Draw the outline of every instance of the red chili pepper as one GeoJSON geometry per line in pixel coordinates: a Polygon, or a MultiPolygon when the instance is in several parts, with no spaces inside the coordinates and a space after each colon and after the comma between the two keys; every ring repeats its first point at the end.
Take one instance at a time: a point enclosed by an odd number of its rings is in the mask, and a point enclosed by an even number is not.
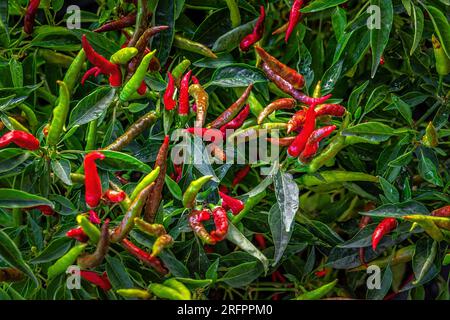
{"type": "Polygon", "coordinates": [[[135,245],[130,241],[126,239],[122,240],[122,244],[127,251],[134,256],[140,260],[145,264],[153,268],[158,272],[162,274],[167,274],[167,270],[163,267],[161,261],[157,258],[153,256],[149,253],[141,249],[135,245]]]}
{"type": "Polygon", "coordinates": [[[450,217],[450,205],[449,205],[441,208],[437,209],[433,211],[432,211],[431,215],[433,216],[442,217],[450,217]]]}
{"type": "Polygon", "coordinates": [[[31,134],[23,131],[16,130],[12,130],[4,134],[0,139],[0,148],[3,148],[7,146],[11,143],[15,144],[21,148],[29,150],[35,150],[39,149],[40,145],[39,140],[31,134]]]}
{"type": "Polygon", "coordinates": [[[263,234],[254,234],[254,238],[258,245],[260,249],[265,249],[266,247],[266,242],[265,238],[263,234]]]}
{"type": "Polygon", "coordinates": [[[380,65],[384,65],[385,64],[385,60],[383,56],[381,56],[380,59],[379,63],[380,65]]]}
{"type": "Polygon", "coordinates": [[[191,127],[185,129],[186,132],[200,137],[201,138],[205,137],[208,138],[209,141],[214,142],[217,135],[222,135],[222,132],[217,129],[203,128],[195,128],[191,127]]]}
{"type": "Polygon", "coordinates": [[[95,224],[101,224],[101,220],[98,215],[94,210],[89,210],[89,221],[95,224]]]}
{"type": "Polygon", "coordinates": [[[252,33],[244,37],[242,41],[240,43],[240,49],[245,52],[247,52],[253,44],[257,42],[262,38],[264,31],[265,11],[264,6],[260,6],[260,15],[256,23],[252,33]]]}
{"type": "Polygon", "coordinates": [[[250,113],[250,106],[247,104],[244,108],[234,119],[220,127],[220,131],[225,134],[227,129],[232,129],[234,130],[240,128],[243,124],[249,115],[250,113]]]}
{"type": "Polygon", "coordinates": [[[327,126],[314,130],[309,137],[304,149],[300,155],[300,160],[304,163],[308,162],[317,152],[318,150],[320,141],[331,134],[336,128],[335,124],[330,126],[327,126]]]}
{"type": "Polygon", "coordinates": [[[193,84],[200,84],[199,80],[198,79],[195,75],[192,75],[191,79],[193,84]]]}
{"type": "Polygon", "coordinates": [[[109,291],[112,287],[106,272],[105,272],[101,275],[93,271],[81,270],[80,272],[80,276],[87,281],[99,287],[105,291],[109,291]]]}
{"type": "Polygon", "coordinates": [[[294,0],[290,13],[288,26],[286,32],[285,38],[285,42],[287,43],[292,33],[299,22],[302,15],[300,11],[303,5],[303,0],[294,0]]]}
{"type": "Polygon", "coordinates": [[[99,159],[102,160],[105,158],[104,154],[97,151],[89,152],[85,157],[84,161],[85,181],[85,199],[87,204],[92,208],[96,207],[99,203],[102,196],[102,187],[95,160],[99,159]]]}
{"type": "Polygon", "coordinates": [[[165,92],[163,98],[165,109],[169,111],[175,108],[176,104],[176,102],[173,96],[174,96],[175,92],[175,82],[171,72],[168,72],[168,84],[165,92]]]}
{"type": "Polygon", "coordinates": [[[137,93],[142,96],[145,95],[145,94],[147,90],[147,86],[145,82],[146,81],[142,81],[140,86],[137,90],[137,93]]]}
{"type": "MultiPolygon", "coordinates": [[[[369,216],[363,216],[360,221],[359,225],[359,229],[362,229],[366,227],[371,221],[371,217],[369,216]]],[[[363,247],[362,246],[359,250],[359,256],[361,264],[367,267],[367,264],[365,260],[365,248],[363,247]]],[[[364,211],[368,211],[370,210],[366,210],[364,211]]]]}
{"type": "Polygon", "coordinates": [[[77,228],[70,229],[66,234],[67,237],[72,238],[80,242],[84,242],[82,243],[88,242],[89,238],[86,233],[85,233],[81,227],[77,227],[77,228]]]}
{"type": "Polygon", "coordinates": [[[179,102],[179,115],[184,116],[188,115],[189,111],[189,83],[192,72],[190,69],[183,77],[181,81],[180,87],[179,102]]]}
{"type": "Polygon", "coordinates": [[[34,26],[35,18],[38,8],[40,4],[40,0],[30,0],[28,7],[27,7],[24,19],[24,32],[28,34],[32,34],[34,26]]]}
{"type": "Polygon", "coordinates": [[[223,185],[219,185],[219,191],[225,194],[228,194],[229,191],[227,186],[223,185]]]}
{"type": "Polygon", "coordinates": [[[320,106],[319,106],[315,109],[317,118],[318,117],[328,115],[339,117],[342,117],[345,113],[346,109],[342,105],[336,104],[325,104],[320,106]]]}
{"type": "Polygon", "coordinates": [[[249,172],[251,168],[249,165],[246,165],[245,167],[240,170],[236,172],[233,180],[232,185],[234,187],[238,184],[246,177],[249,172]]]}
{"type": "Polygon", "coordinates": [[[183,165],[181,165],[173,164],[174,169],[173,178],[172,178],[175,182],[179,182],[181,180],[182,176],[183,165]]]}
{"type": "Polygon", "coordinates": [[[316,116],[314,108],[315,108],[315,105],[311,105],[306,113],[304,125],[302,131],[298,134],[293,143],[289,146],[288,150],[288,154],[292,157],[298,157],[304,149],[309,137],[314,130],[315,124],[315,120],[316,116]]]}
{"type": "Polygon", "coordinates": [[[95,66],[99,68],[103,74],[109,75],[109,82],[112,87],[117,87],[121,86],[122,82],[122,74],[119,66],[111,62],[96,52],[92,47],[86,37],[86,35],[82,35],[82,46],[86,54],[87,59],[95,66]]]}
{"type": "Polygon", "coordinates": [[[324,277],[329,273],[329,269],[325,269],[321,270],[315,272],[316,277],[320,278],[324,277]]]}
{"type": "Polygon", "coordinates": [[[228,210],[228,209],[232,211],[233,215],[237,215],[244,207],[244,205],[242,201],[234,198],[223,193],[219,191],[219,194],[222,199],[222,207],[228,210]]]}
{"type": "Polygon", "coordinates": [[[133,26],[136,22],[136,13],[132,13],[128,15],[107,23],[100,27],[94,30],[94,32],[100,33],[110,31],[121,30],[125,28],[133,26]]]}
{"type": "Polygon", "coordinates": [[[123,191],[118,191],[110,189],[109,189],[105,192],[105,196],[108,201],[114,203],[122,202],[126,197],[126,193],[123,191]]]}
{"type": "Polygon", "coordinates": [[[267,141],[273,144],[278,145],[284,147],[289,147],[295,139],[297,137],[285,137],[283,138],[266,138],[267,141]]]}
{"type": "Polygon", "coordinates": [[[92,67],[91,69],[87,70],[85,74],[83,76],[81,80],[82,87],[83,85],[84,87],[85,82],[90,76],[94,75],[94,77],[96,77],[101,73],[101,69],[97,67],[92,67]]]}
{"type": "Polygon", "coordinates": [[[39,205],[41,206],[37,206],[33,208],[41,211],[41,213],[47,216],[51,216],[54,215],[54,210],[50,206],[44,205],[39,205]]]}
{"type": "Polygon", "coordinates": [[[372,235],[372,247],[374,251],[375,251],[378,244],[384,236],[393,230],[397,227],[397,222],[395,218],[384,218],[378,225],[372,235]]]}
{"type": "Polygon", "coordinates": [[[228,221],[227,214],[224,208],[220,207],[216,207],[212,212],[216,229],[211,231],[211,236],[216,242],[221,241],[226,237],[228,230],[228,221]]]}

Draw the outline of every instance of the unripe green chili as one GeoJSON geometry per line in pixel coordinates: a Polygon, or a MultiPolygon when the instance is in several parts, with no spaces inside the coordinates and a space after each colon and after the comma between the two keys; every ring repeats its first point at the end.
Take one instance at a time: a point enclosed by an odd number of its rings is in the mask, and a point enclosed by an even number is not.
{"type": "Polygon", "coordinates": [[[82,184],[84,184],[85,180],[85,178],[84,174],[74,173],[70,173],[70,179],[71,179],[73,183],[82,184]]]}
{"type": "Polygon", "coordinates": [[[94,268],[100,265],[103,261],[106,255],[109,248],[109,221],[107,218],[101,228],[101,233],[99,241],[98,241],[96,249],[94,253],[88,255],[84,255],[80,256],[77,260],[77,264],[83,269],[94,268]]]}
{"type": "Polygon", "coordinates": [[[152,256],[158,256],[164,249],[169,248],[173,245],[174,241],[172,237],[173,236],[167,235],[169,234],[166,234],[159,236],[154,243],[152,247],[152,256]]]}
{"type": "Polygon", "coordinates": [[[9,116],[7,117],[13,130],[24,131],[22,132],[30,133],[30,131],[23,125],[17,120],[14,118],[9,116]]]}
{"type": "Polygon", "coordinates": [[[58,105],[54,108],[52,121],[49,130],[47,138],[47,143],[51,146],[55,146],[59,141],[59,139],[64,127],[69,110],[70,104],[70,94],[67,85],[62,81],[57,81],[57,83],[60,87],[59,94],[59,100],[58,105]]]}
{"type": "Polygon", "coordinates": [[[53,265],[49,267],[47,272],[48,278],[48,279],[52,279],[60,274],[65,273],[68,267],[72,265],[76,260],[79,255],[83,252],[86,246],[86,244],[78,244],[71,249],[63,256],[56,261],[53,265]]]}
{"type": "Polygon", "coordinates": [[[72,62],[65,74],[63,81],[66,85],[70,95],[72,94],[76,83],[78,82],[78,79],[85,64],[86,60],[86,55],[83,49],[82,48],[72,62]]]}
{"type": "Polygon", "coordinates": [[[67,68],[71,65],[74,59],[71,57],[57,52],[52,50],[46,49],[39,49],[39,54],[47,63],[62,66],[67,68]]]}
{"type": "Polygon", "coordinates": [[[155,295],[160,298],[172,300],[184,300],[185,298],[179,292],[174,289],[161,284],[153,283],[149,285],[148,289],[155,295]]]}
{"type": "Polygon", "coordinates": [[[175,279],[176,278],[170,278],[172,279],[168,279],[162,283],[166,286],[171,288],[177,291],[182,296],[184,300],[191,300],[191,293],[187,287],[181,282],[175,279]]]}
{"type": "Polygon", "coordinates": [[[20,104],[18,107],[24,113],[29,125],[32,132],[35,132],[38,125],[38,121],[36,116],[34,112],[31,108],[24,104],[20,104]]]}
{"type": "Polygon", "coordinates": [[[119,242],[126,238],[126,237],[133,227],[134,225],[134,219],[140,216],[143,208],[151,189],[152,185],[149,186],[142,190],[136,198],[132,202],[130,206],[124,216],[120,224],[115,228],[113,230],[110,236],[110,240],[114,243],[119,242]]]}
{"type": "Polygon", "coordinates": [[[107,150],[116,151],[120,151],[124,148],[152,124],[156,121],[156,115],[154,111],[151,111],[144,115],[131,125],[126,131],[126,132],[119,137],[112,143],[108,146],[103,149],[107,150]]]}
{"type": "Polygon", "coordinates": [[[450,60],[447,56],[441,44],[437,38],[433,35],[432,36],[432,41],[434,52],[436,63],[436,69],[438,74],[442,76],[445,76],[450,73],[450,60]]]}
{"type": "Polygon", "coordinates": [[[296,297],[295,300],[316,300],[320,299],[325,296],[330,292],[331,292],[337,283],[338,279],[334,280],[334,281],[324,285],[319,288],[315,289],[315,290],[304,293],[296,297]]]}
{"type": "Polygon", "coordinates": [[[414,222],[421,226],[430,237],[437,241],[441,241],[444,240],[444,236],[441,231],[437,226],[446,230],[450,230],[450,219],[443,217],[438,217],[423,215],[410,215],[408,216],[403,216],[402,218],[408,221],[414,222]]]}
{"type": "Polygon", "coordinates": [[[150,224],[139,218],[135,218],[134,221],[138,229],[147,234],[154,237],[159,237],[166,234],[166,231],[163,225],[159,224],[150,224]]]}
{"type": "Polygon", "coordinates": [[[180,83],[183,75],[191,65],[191,61],[187,59],[183,59],[172,71],[172,75],[177,86],[178,88],[180,85],[180,83]]]}
{"type": "Polygon", "coordinates": [[[134,298],[145,299],[149,299],[151,298],[151,294],[148,291],[140,289],[120,289],[116,291],[117,293],[118,294],[125,298],[134,298]]]}
{"type": "Polygon", "coordinates": [[[193,208],[195,204],[195,199],[198,193],[205,184],[212,179],[213,176],[209,175],[200,178],[191,182],[190,184],[183,195],[182,202],[184,207],[187,208],[193,208]]]}
{"type": "Polygon", "coordinates": [[[365,181],[378,183],[379,178],[375,176],[360,172],[352,172],[336,170],[337,171],[321,171],[320,174],[306,174],[296,179],[295,178],[296,182],[304,186],[308,187],[326,184],[354,181],[365,181]]]}
{"type": "Polygon", "coordinates": [[[240,26],[241,24],[241,18],[238,5],[236,1],[237,0],[225,0],[228,8],[230,12],[230,19],[232,24],[232,28],[236,28],[240,26]]]}
{"type": "Polygon", "coordinates": [[[158,166],[154,169],[148,174],[138,183],[129,197],[132,201],[133,201],[140,192],[155,181],[157,178],[160,172],[160,167],[158,166]]]}
{"type": "Polygon", "coordinates": [[[89,238],[92,243],[98,243],[100,238],[101,233],[97,226],[96,226],[92,223],[91,223],[87,217],[83,215],[78,215],[76,219],[78,225],[82,228],[84,232],[89,238]]]}
{"type": "Polygon", "coordinates": [[[156,49],[146,55],[143,59],[141,63],[134,74],[131,78],[125,85],[122,90],[120,94],[120,99],[123,101],[128,101],[132,93],[136,92],[144,79],[151,60],[156,52],[156,49]]]}
{"type": "Polygon", "coordinates": [[[86,145],[85,149],[86,151],[90,151],[96,149],[97,131],[98,119],[96,119],[89,122],[87,133],[86,136],[86,145]]]}
{"type": "Polygon", "coordinates": [[[137,55],[138,51],[138,49],[134,47],[126,47],[119,50],[110,57],[110,61],[113,63],[118,64],[125,64],[129,62],[133,57],[137,55]]]}
{"type": "Polygon", "coordinates": [[[217,55],[210,49],[204,45],[200,43],[184,38],[178,35],[175,35],[173,43],[174,46],[180,49],[199,54],[207,57],[216,59],[217,55]]]}
{"type": "Polygon", "coordinates": [[[264,191],[254,196],[247,199],[244,204],[244,207],[240,213],[232,218],[232,222],[236,225],[238,223],[251,212],[252,209],[265,198],[266,194],[266,193],[265,189],[264,191]]]}

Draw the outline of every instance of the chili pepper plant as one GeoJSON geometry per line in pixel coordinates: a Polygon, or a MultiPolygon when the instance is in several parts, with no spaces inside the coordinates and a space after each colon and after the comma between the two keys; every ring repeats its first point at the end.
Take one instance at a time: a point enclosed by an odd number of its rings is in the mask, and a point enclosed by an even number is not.
{"type": "Polygon", "coordinates": [[[0,5],[0,299],[80,299],[202,300],[421,299],[449,300],[450,182],[449,113],[450,33],[448,0],[346,0],[334,1],[248,0],[242,1],[144,0],[92,1],[71,6],[71,1],[1,0],[0,5]],[[380,287],[369,286],[368,275],[377,269],[380,287]]]}

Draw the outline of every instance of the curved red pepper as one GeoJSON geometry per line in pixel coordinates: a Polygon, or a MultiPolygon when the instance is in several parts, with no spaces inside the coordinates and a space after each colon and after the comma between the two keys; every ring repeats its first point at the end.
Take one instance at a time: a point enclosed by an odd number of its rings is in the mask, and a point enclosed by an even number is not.
{"type": "Polygon", "coordinates": [[[245,167],[241,169],[236,172],[233,180],[232,185],[234,187],[238,184],[246,177],[249,172],[251,168],[249,165],[246,165],[245,167]]]}
{"type": "Polygon", "coordinates": [[[44,205],[39,205],[41,206],[37,206],[33,208],[41,211],[41,213],[47,216],[51,216],[54,215],[54,210],[50,206],[44,205]]]}
{"type": "Polygon", "coordinates": [[[265,11],[264,6],[260,6],[260,15],[256,23],[252,33],[244,37],[240,43],[240,49],[245,52],[247,52],[253,44],[257,42],[262,38],[264,31],[265,11]]]}
{"type": "Polygon", "coordinates": [[[85,74],[83,76],[81,80],[82,87],[83,85],[84,87],[85,82],[90,76],[94,75],[94,77],[96,77],[101,73],[101,69],[97,67],[92,67],[91,69],[87,70],[85,74]]]}
{"type": "Polygon", "coordinates": [[[174,98],[173,98],[175,91],[175,82],[171,72],[168,72],[168,84],[165,92],[163,98],[165,109],[169,111],[175,108],[176,104],[176,102],[174,98]]]}
{"type": "Polygon", "coordinates": [[[106,157],[103,154],[97,151],[89,152],[85,157],[84,161],[85,181],[85,199],[87,204],[91,207],[96,207],[99,203],[102,196],[102,189],[100,177],[99,177],[95,160],[99,159],[102,160],[106,157]]]}
{"type": "Polygon", "coordinates": [[[226,237],[228,230],[228,221],[227,214],[225,209],[221,207],[216,207],[212,212],[216,229],[211,231],[211,236],[216,242],[221,241],[226,237]]]}
{"type": "Polygon", "coordinates": [[[234,198],[223,193],[219,191],[219,194],[222,199],[222,207],[228,210],[228,209],[232,211],[233,215],[237,215],[244,207],[244,203],[240,200],[234,198]]]}
{"type": "Polygon", "coordinates": [[[234,119],[220,127],[220,131],[225,134],[227,129],[237,129],[241,127],[249,115],[250,113],[250,106],[247,104],[244,108],[234,119]]]}
{"type": "Polygon", "coordinates": [[[192,75],[191,79],[193,84],[200,84],[199,80],[198,79],[195,75],[192,75]]]}
{"type": "Polygon", "coordinates": [[[94,210],[89,210],[89,221],[95,224],[101,224],[101,220],[98,215],[94,210]]]}
{"type": "Polygon", "coordinates": [[[122,240],[122,244],[127,251],[147,265],[151,266],[152,267],[157,271],[162,274],[167,274],[167,270],[162,266],[161,262],[158,258],[153,256],[149,253],[141,249],[135,245],[130,241],[126,239],[122,240]]]}
{"type": "Polygon", "coordinates": [[[192,72],[190,69],[183,77],[181,81],[180,87],[179,102],[179,115],[183,116],[188,115],[189,111],[189,83],[192,72]]]}
{"type": "Polygon", "coordinates": [[[86,233],[85,233],[81,227],[77,227],[77,228],[70,229],[70,230],[66,232],[66,236],[70,238],[72,238],[80,242],[84,242],[82,243],[88,242],[89,238],[86,233]]]}
{"type": "Polygon", "coordinates": [[[40,145],[39,140],[31,134],[23,131],[16,130],[12,130],[4,134],[0,139],[0,148],[6,147],[11,143],[15,144],[21,148],[29,150],[35,150],[39,149],[40,145]]]}
{"type": "Polygon", "coordinates": [[[292,157],[298,157],[305,147],[309,137],[314,130],[315,124],[315,120],[316,116],[314,108],[315,108],[315,105],[311,105],[306,113],[305,118],[305,122],[302,130],[289,147],[287,153],[292,157]]]}
{"type": "Polygon", "coordinates": [[[105,272],[101,275],[93,271],[81,270],[80,272],[80,276],[87,281],[99,287],[105,291],[109,291],[112,287],[106,272],[105,272]]]}
{"type": "Polygon", "coordinates": [[[327,126],[314,130],[309,137],[304,149],[300,155],[299,157],[302,162],[305,163],[310,160],[310,158],[314,156],[317,153],[319,146],[320,141],[331,134],[336,128],[335,124],[330,126],[327,126]]]}
{"type": "Polygon", "coordinates": [[[300,11],[303,5],[303,0],[294,0],[290,13],[288,26],[286,32],[285,38],[285,42],[287,43],[292,33],[299,22],[302,15],[300,11]]]}
{"type": "Polygon", "coordinates": [[[378,244],[384,236],[393,230],[397,227],[397,222],[395,218],[384,218],[378,225],[374,231],[372,235],[372,247],[375,252],[376,249],[378,244]]]}
{"type": "Polygon", "coordinates": [[[24,32],[28,34],[32,34],[34,26],[35,18],[38,8],[40,4],[40,0],[30,0],[29,4],[27,7],[24,19],[24,32]]]}

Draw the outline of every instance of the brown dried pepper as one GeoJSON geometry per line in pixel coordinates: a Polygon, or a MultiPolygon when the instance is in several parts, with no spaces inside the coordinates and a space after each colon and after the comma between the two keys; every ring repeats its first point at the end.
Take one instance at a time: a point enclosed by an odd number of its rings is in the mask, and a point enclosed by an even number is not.
{"type": "Polygon", "coordinates": [[[234,119],[220,127],[220,131],[224,134],[225,134],[227,129],[232,129],[234,130],[240,128],[243,124],[249,115],[250,113],[250,107],[248,103],[242,110],[234,119]]]}
{"type": "Polygon", "coordinates": [[[81,256],[77,259],[77,263],[82,269],[89,268],[94,268],[100,265],[103,261],[106,255],[109,248],[110,241],[109,240],[109,219],[106,219],[104,223],[101,228],[101,234],[95,252],[91,254],[86,254],[81,256]]]}
{"type": "Polygon", "coordinates": [[[261,58],[264,63],[272,70],[283,79],[292,85],[296,89],[300,89],[304,86],[305,82],[304,77],[295,70],[289,67],[281,62],[277,59],[266,52],[263,48],[259,46],[255,46],[256,51],[261,58]]]}
{"type": "Polygon", "coordinates": [[[0,268],[0,283],[3,282],[17,282],[23,280],[25,277],[23,273],[17,269],[13,268],[0,268]]]}
{"type": "Polygon", "coordinates": [[[146,206],[145,207],[144,220],[150,223],[153,223],[161,201],[162,197],[162,192],[164,185],[165,181],[165,177],[167,169],[167,159],[169,148],[169,143],[170,141],[169,136],[165,136],[163,143],[160,148],[155,162],[154,168],[160,167],[160,171],[158,176],[153,185],[147,198],[146,206]]]}
{"type": "Polygon", "coordinates": [[[214,128],[217,129],[221,127],[227,123],[235,117],[240,111],[244,105],[248,98],[252,89],[253,89],[253,84],[250,84],[243,93],[239,99],[228,108],[211,123],[206,127],[210,128],[214,128]]]}
{"type": "Polygon", "coordinates": [[[121,30],[125,28],[133,26],[136,22],[136,13],[131,13],[118,19],[107,23],[100,27],[93,31],[99,33],[103,32],[121,30]]]}
{"type": "Polygon", "coordinates": [[[292,98],[282,98],[273,102],[266,106],[263,110],[258,116],[257,120],[257,124],[261,124],[268,115],[277,110],[286,109],[293,109],[296,105],[296,100],[292,98]]]}
{"type": "Polygon", "coordinates": [[[126,132],[119,137],[112,143],[108,146],[103,149],[107,150],[116,151],[120,151],[124,148],[130,143],[140,134],[156,121],[156,114],[152,111],[144,115],[131,125],[126,131],[126,132]]]}
{"type": "Polygon", "coordinates": [[[189,88],[189,94],[194,97],[194,98],[196,105],[196,120],[194,124],[194,127],[203,127],[203,126],[205,122],[208,108],[209,104],[209,98],[207,93],[204,89],[200,84],[192,84],[189,88]]]}

